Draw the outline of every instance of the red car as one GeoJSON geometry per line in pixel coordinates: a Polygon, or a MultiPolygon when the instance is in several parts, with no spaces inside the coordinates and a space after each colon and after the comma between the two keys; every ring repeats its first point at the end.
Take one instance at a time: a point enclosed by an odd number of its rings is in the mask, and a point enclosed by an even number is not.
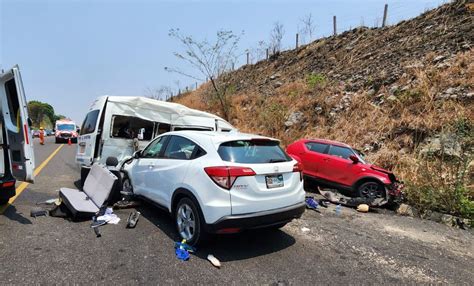
{"type": "Polygon", "coordinates": [[[352,197],[361,197],[370,199],[385,198],[389,194],[389,200],[400,197],[403,186],[397,179],[393,173],[368,163],[363,158],[361,154],[347,145],[339,142],[319,139],[302,139],[291,144],[286,149],[287,153],[299,162],[303,164],[303,173],[306,186],[318,186],[334,188],[339,190],[343,194],[352,197]]]}

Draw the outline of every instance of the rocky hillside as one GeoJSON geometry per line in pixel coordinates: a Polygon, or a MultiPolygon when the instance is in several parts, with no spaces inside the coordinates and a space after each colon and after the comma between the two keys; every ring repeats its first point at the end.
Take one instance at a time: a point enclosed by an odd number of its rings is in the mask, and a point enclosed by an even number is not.
{"type": "MultiPolygon", "coordinates": [[[[235,91],[231,97],[232,108],[230,121],[241,130],[273,136],[280,139],[286,144],[303,137],[313,137],[333,139],[345,142],[366,152],[370,161],[393,170],[408,183],[408,199],[421,207],[470,216],[474,215],[473,163],[474,125],[474,9],[464,1],[456,1],[425,13],[416,18],[385,28],[357,28],[334,37],[320,39],[298,49],[275,54],[268,60],[261,61],[253,65],[244,66],[228,75],[229,82],[235,91]]],[[[210,98],[211,88],[207,83],[197,90],[179,97],[177,101],[192,107],[220,113],[219,106],[210,98]]]]}

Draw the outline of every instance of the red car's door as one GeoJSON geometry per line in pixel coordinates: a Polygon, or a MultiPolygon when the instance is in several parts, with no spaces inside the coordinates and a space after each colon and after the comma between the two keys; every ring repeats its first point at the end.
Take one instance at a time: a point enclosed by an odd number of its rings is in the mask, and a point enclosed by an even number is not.
{"type": "Polygon", "coordinates": [[[331,145],[328,151],[328,155],[323,158],[323,163],[320,170],[321,176],[329,181],[342,185],[347,186],[351,186],[355,181],[360,168],[359,164],[355,164],[350,160],[349,156],[354,155],[353,151],[349,148],[344,147],[340,146],[331,145]]]}
{"type": "Polygon", "coordinates": [[[304,173],[311,176],[315,177],[324,178],[320,172],[323,164],[323,160],[327,155],[324,154],[327,150],[329,146],[326,144],[308,141],[304,143],[305,152],[306,151],[302,157],[304,173]]]}

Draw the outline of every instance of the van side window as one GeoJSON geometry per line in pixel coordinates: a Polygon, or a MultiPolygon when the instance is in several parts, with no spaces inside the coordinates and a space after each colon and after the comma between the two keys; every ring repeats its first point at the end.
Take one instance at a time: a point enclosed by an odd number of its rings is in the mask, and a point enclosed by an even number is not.
{"type": "Polygon", "coordinates": [[[160,135],[167,132],[171,131],[171,126],[170,124],[162,123],[157,123],[158,128],[157,129],[158,132],[157,132],[156,136],[160,135]]]}
{"type": "Polygon", "coordinates": [[[81,128],[80,135],[89,134],[94,132],[96,127],[98,117],[99,113],[99,110],[93,110],[88,113],[85,118],[81,128]]]}
{"type": "Polygon", "coordinates": [[[128,116],[114,115],[112,118],[112,130],[111,137],[115,138],[119,138],[130,139],[136,138],[139,140],[143,140],[148,141],[153,138],[154,122],[142,119],[136,117],[128,116]]]}
{"type": "Polygon", "coordinates": [[[20,105],[19,105],[17,89],[15,81],[15,79],[10,79],[12,80],[8,80],[5,84],[5,88],[7,95],[8,105],[11,121],[16,127],[17,124],[17,117],[19,110],[20,105]]]}

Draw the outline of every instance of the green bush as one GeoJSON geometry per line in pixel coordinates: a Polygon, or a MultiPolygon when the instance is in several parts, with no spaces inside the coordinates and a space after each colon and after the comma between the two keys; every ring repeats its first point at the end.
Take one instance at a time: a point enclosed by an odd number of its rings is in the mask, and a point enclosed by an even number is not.
{"type": "Polygon", "coordinates": [[[317,73],[311,73],[313,74],[309,74],[306,79],[306,82],[309,88],[313,89],[316,87],[324,85],[326,82],[326,78],[324,75],[317,73]]]}

